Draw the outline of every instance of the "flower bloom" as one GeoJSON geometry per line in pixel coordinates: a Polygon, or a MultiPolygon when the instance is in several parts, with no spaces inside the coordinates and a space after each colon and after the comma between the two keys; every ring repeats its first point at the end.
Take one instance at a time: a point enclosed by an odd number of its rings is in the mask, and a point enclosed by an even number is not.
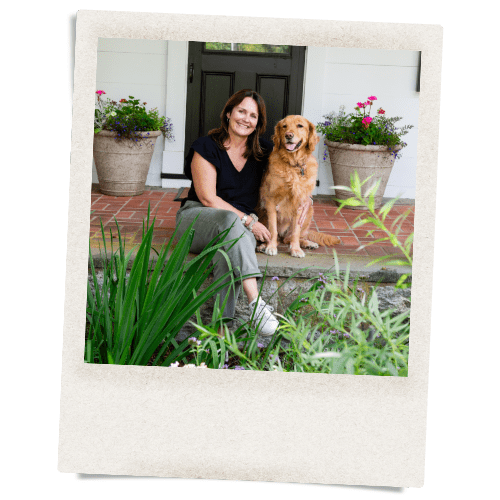
{"type": "Polygon", "coordinates": [[[372,105],[374,103],[372,101],[368,100],[367,103],[368,105],[372,105]]]}
{"type": "Polygon", "coordinates": [[[364,108],[366,107],[366,103],[364,103],[358,102],[357,105],[359,108],[364,108]]]}
{"type": "Polygon", "coordinates": [[[378,99],[374,96],[370,96],[369,98],[368,96],[368,100],[373,101],[378,99]]]}
{"type": "Polygon", "coordinates": [[[385,109],[384,111],[381,107],[380,109],[379,107],[378,114],[385,114],[385,109]]]}
{"type": "Polygon", "coordinates": [[[107,93],[102,90],[98,90],[97,92],[96,90],[96,95],[97,93],[100,97],[102,94],[106,94],[107,93]]]}
{"type": "Polygon", "coordinates": [[[125,99],[122,99],[118,102],[122,103],[126,103],[129,102],[125,99]]]}
{"type": "Polygon", "coordinates": [[[273,281],[279,280],[279,277],[275,276],[270,279],[273,281]]]}
{"type": "Polygon", "coordinates": [[[238,365],[234,367],[234,370],[245,370],[245,368],[241,366],[238,365]]]}
{"type": "Polygon", "coordinates": [[[368,116],[364,118],[363,117],[362,123],[364,124],[368,124],[372,121],[372,117],[368,116]]]}

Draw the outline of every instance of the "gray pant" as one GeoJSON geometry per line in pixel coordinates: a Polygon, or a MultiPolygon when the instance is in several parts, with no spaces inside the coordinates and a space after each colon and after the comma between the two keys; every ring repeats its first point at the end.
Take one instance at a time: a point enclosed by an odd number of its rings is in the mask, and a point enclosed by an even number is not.
{"type": "MultiPolygon", "coordinates": [[[[226,237],[226,241],[230,241],[244,235],[236,244],[223,246],[229,258],[235,278],[246,275],[251,275],[261,278],[262,274],[259,269],[255,252],[256,240],[251,231],[242,225],[238,216],[233,212],[226,210],[207,207],[197,201],[188,201],[177,211],[176,220],[179,237],[185,232],[198,214],[200,214],[194,226],[194,237],[190,251],[194,253],[200,253],[213,238],[234,224],[226,237]]],[[[235,287],[228,286],[218,292],[220,305],[228,294],[227,302],[223,312],[223,317],[234,318],[236,302],[241,288],[241,280],[235,280],[235,287]]],[[[213,259],[215,266],[213,273],[215,281],[230,270],[225,259],[219,251],[213,259]]]]}

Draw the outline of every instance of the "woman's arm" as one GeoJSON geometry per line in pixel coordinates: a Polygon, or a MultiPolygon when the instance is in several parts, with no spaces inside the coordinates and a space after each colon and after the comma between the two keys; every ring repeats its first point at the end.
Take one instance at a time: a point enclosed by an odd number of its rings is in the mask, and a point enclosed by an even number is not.
{"type": "Polygon", "coordinates": [[[200,202],[206,207],[217,208],[231,211],[237,214],[240,219],[243,217],[244,213],[223,200],[216,195],[216,188],[217,172],[215,167],[209,162],[202,157],[199,153],[195,152],[191,164],[191,170],[194,188],[200,202]]]}
{"type": "MultiPolygon", "coordinates": [[[[217,172],[215,167],[195,151],[191,165],[191,171],[194,188],[199,200],[204,206],[226,210],[234,212],[241,219],[245,214],[220,198],[216,193],[217,172]]],[[[257,221],[252,228],[252,232],[257,239],[261,241],[269,241],[270,237],[270,233],[266,227],[257,221]]],[[[248,226],[252,219],[248,218],[245,225],[248,226]]]]}

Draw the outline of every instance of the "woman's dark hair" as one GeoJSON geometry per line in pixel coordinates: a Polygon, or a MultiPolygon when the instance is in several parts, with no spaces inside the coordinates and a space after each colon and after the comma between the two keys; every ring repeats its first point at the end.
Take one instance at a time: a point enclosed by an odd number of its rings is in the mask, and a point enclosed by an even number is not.
{"type": "Polygon", "coordinates": [[[260,160],[264,155],[259,142],[259,137],[265,132],[267,123],[266,110],[265,104],[262,98],[258,93],[248,89],[243,89],[232,95],[226,103],[220,116],[221,120],[221,127],[209,130],[208,135],[212,137],[220,149],[227,150],[224,143],[229,137],[227,113],[231,114],[234,107],[240,104],[246,97],[250,97],[257,103],[258,109],[258,121],[255,130],[248,136],[246,150],[243,156],[247,159],[252,153],[255,159],[260,160]]]}

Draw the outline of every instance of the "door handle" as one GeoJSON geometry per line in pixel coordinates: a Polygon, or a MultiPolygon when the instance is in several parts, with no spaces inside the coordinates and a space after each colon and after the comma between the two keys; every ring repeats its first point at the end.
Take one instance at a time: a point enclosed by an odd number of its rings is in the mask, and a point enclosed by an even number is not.
{"type": "Polygon", "coordinates": [[[189,83],[191,83],[193,82],[194,70],[194,63],[191,63],[189,67],[189,83]]]}

